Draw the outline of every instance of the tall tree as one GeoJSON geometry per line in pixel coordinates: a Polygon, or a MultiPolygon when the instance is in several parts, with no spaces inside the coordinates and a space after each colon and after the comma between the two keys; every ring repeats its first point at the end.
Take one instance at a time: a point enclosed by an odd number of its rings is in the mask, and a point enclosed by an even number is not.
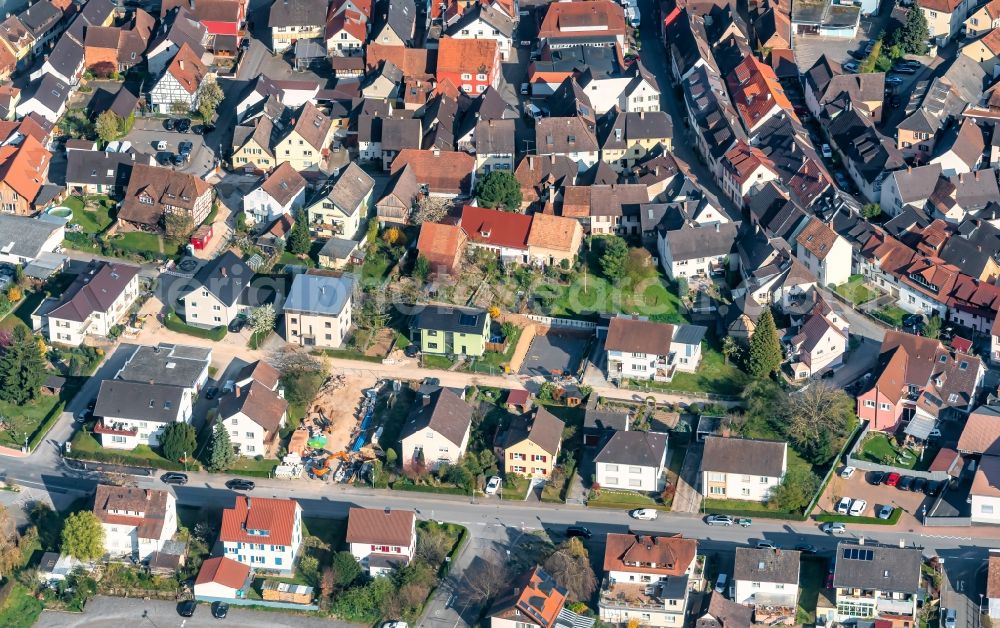
{"type": "Polygon", "coordinates": [[[615,236],[610,236],[603,239],[603,243],[602,254],[599,261],[602,272],[608,280],[617,281],[624,277],[628,269],[629,251],[627,243],[621,237],[615,236]]]}
{"type": "Polygon", "coordinates": [[[824,382],[817,382],[802,391],[785,397],[785,405],[776,413],[785,415],[788,438],[802,455],[811,462],[818,464],[825,463],[840,448],[854,426],[856,419],[854,400],[841,389],[832,387],[824,382]]]}
{"type": "Polygon", "coordinates": [[[303,255],[309,253],[311,246],[311,241],[308,229],[308,221],[306,213],[301,209],[296,213],[292,229],[287,240],[286,248],[290,252],[297,255],[303,255]]]}
{"type": "Polygon", "coordinates": [[[781,484],[774,488],[768,499],[768,504],[779,510],[787,512],[798,512],[805,508],[813,498],[818,484],[816,475],[807,467],[789,467],[781,484]]]}
{"type": "Polygon", "coordinates": [[[22,405],[34,399],[39,395],[41,386],[46,376],[46,365],[40,347],[35,338],[25,326],[18,326],[13,329],[10,343],[6,348],[0,361],[0,400],[15,404],[22,405]]]}
{"type": "Polygon", "coordinates": [[[738,344],[732,336],[727,335],[723,340],[722,345],[722,351],[725,361],[727,364],[737,355],[739,348],[738,344]]]}
{"type": "Polygon", "coordinates": [[[911,54],[922,55],[927,53],[930,33],[926,17],[923,12],[918,6],[914,5],[907,10],[906,18],[903,26],[894,32],[894,42],[904,54],[911,54]]]}
{"type": "Polygon", "coordinates": [[[773,316],[770,310],[765,308],[758,321],[750,341],[747,359],[747,368],[749,373],[755,377],[767,377],[776,372],[779,368],[783,358],[782,351],[773,316]]]}
{"type": "Polygon", "coordinates": [[[215,81],[207,81],[202,86],[199,95],[198,110],[205,122],[210,122],[215,113],[217,107],[222,101],[224,97],[223,91],[215,81]]]}
{"type": "Polygon", "coordinates": [[[520,208],[522,200],[522,195],[519,182],[513,173],[499,170],[493,170],[479,180],[476,186],[476,195],[480,206],[491,208],[500,208],[512,211],[520,208]]]}
{"type": "Polygon", "coordinates": [[[196,433],[194,427],[189,424],[180,422],[176,422],[170,424],[165,430],[161,441],[164,455],[168,460],[177,461],[183,459],[187,456],[193,455],[196,447],[196,433]]]}
{"type": "Polygon", "coordinates": [[[83,561],[91,561],[100,558],[104,553],[104,531],[101,523],[93,512],[89,510],[83,510],[72,514],[67,518],[63,526],[61,552],[83,561]]]}
{"type": "Polygon", "coordinates": [[[597,580],[589,560],[589,556],[586,548],[578,537],[574,537],[565,542],[551,555],[544,561],[543,566],[546,572],[554,578],[556,582],[567,589],[567,599],[571,601],[588,601],[596,590],[597,580]]]}
{"type": "Polygon", "coordinates": [[[217,472],[230,468],[235,463],[236,457],[230,438],[229,433],[222,422],[220,420],[214,428],[210,447],[210,456],[208,465],[211,470],[217,472]]]}
{"type": "Polygon", "coordinates": [[[110,142],[118,138],[124,127],[122,119],[109,109],[99,114],[95,122],[95,131],[99,139],[105,142],[110,142]]]}
{"type": "Polygon", "coordinates": [[[248,322],[254,334],[258,334],[263,337],[270,333],[274,329],[277,319],[276,312],[272,303],[267,303],[253,309],[248,316],[248,322]]]}

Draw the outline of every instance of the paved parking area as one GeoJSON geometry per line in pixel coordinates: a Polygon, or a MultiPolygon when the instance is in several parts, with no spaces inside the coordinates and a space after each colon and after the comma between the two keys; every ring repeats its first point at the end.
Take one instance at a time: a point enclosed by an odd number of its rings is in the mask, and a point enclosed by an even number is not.
{"type": "Polygon", "coordinates": [[[204,177],[215,168],[216,160],[215,152],[206,146],[202,136],[192,133],[179,133],[175,131],[168,131],[163,128],[164,118],[141,118],[136,120],[133,127],[124,139],[132,143],[136,150],[154,156],[159,165],[164,165],[159,159],[177,154],[179,144],[184,141],[192,142],[192,149],[191,156],[187,164],[181,167],[167,166],[182,172],[204,177]],[[166,149],[162,151],[157,149],[157,144],[161,141],[166,142],[166,149]]]}
{"type": "Polygon", "coordinates": [[[904,510],[899,524],[912,527],[917,524],[923,506],[930,508],[934,499],[922,493],[902,491],[897,488],[883,485],[873,487],[868,481],[872,474],[859,470],[849,479],[842,479],[839,475],[834,476],[820,500],[819,505],[822,510],[833,513],[840,498],[846,496],[852,499],[863,499],[867,501],[867,507],[861,516],[874,517],[880,505],[887,504],[904,510]]]}
{"type": "Polygon", "coordinates": [[[579,367],[589,342],[589,337],[579,334],[552,333],[536,335],[531,344],[520,371],[524,375],[534,375],[548,376],[561,373],[575,373],[579,367]]]}

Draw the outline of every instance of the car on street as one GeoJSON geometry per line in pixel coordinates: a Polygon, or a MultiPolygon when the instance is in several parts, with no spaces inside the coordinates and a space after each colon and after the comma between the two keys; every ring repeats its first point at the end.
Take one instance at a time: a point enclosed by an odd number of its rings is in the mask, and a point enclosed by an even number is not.
{"type": "Polygon", "coordinates": [[[658,515],[658,511],[651,508],[643,508],[641,509],[634,509],[628,514],[634,519],[650,521],[656,519],[658,515]]]}
{"type": "Polygon", "coordinates": [[[821,148],[822,156],[827,159],[832,158],[832,152],[831,148],[829,144],[824,143],[821,148]]]}
{"type": "Polygon", "coordinates": [[[205,392],[205,396],[206,400],[212,400],[217,396],[218,392],[218,387],[214,386],[209,386],[205,392]]]}
{"type": "Polygon", "coordinates": [[[862,516],[862,515],[867,507],[867,502],[863,499],[853,500],[848,514],[855,517],[862,516]]]}
{"type": "Polygon", "coordinates": [[[850,479],[856,471],[856,467],[852,466],[847,466],[840,472],[840,477],[844,479],[850,479]]]}
{"type": "Polygon", "coordinates": [[[188,618],[192,617],[197,607],[197,603],[193,600],[185,600],[180,603],[177,608],[178,612],[180,616],[188,618]]]}
{"type": "Polygon", "coordinates": [[[895,73],[911,75],[916,74],[918,68],[911,66],[894,66],[891,71],[895,73]]]}
{"type": "Polygon", "coordinates": [[[878,486],[882,484],[885,480],[887,474],[884,472],[876,471],[869,474],[869,483],[873,486],[878,486]]]}
{"type": "Polygon", "coordinates": [[[912,476],[903,476],[900,480],[897,486],[898,490],[905,491],[911,491],[912,487],[915,480],[912,476]]]}
{"type": "Polygon", "coordinates": [[[724,573],[720,573],[716,579],[715,588],[715,592],[720,594],[724,593],[726,588],[726,584],[728,580],[728,575],[724,573]]]}
{"type": "Polygon", "coordinates": [[[924,478],[916,478],[914,482],[911,490],[914,492],[918,492],[923,493],[925,490],[928,481],[924,478]]]}
{"type": "Polygon", "coordinates": [[[169,472],[162,475],[160,479],[164,484],[183,485],[188,482],[188,477],[186,474],[178,472],[169,472]]]}
{"type": "Polygon", "coordinates": [[[836,512],[839,514],[844,515],[848,514],[850,508],[851,502],[851,498],[845,496],[840,499],[836,507],[836,512]]]}
{"type": "Polygon", "coordinates": [[[592,533],[587,527],[576,525],[567,526],[566,533],[567,538],[578,537],[588,539],[592,537],[592,533]]]}
{"type": "Polygon", "coordinates": [[[496,494],[499,489],[501,485],[501,478],[498,476],[492,476],[487,483],[484,490],[485,494],[490,495],[496,494]]]}
{"type": "Polygon", "coordinates": [[[943,624],[944,628],[956,628],[956,609],[952,608],[944,609],[941,614],[943,618],[943,624]]]}
{"type": "Polygon", "coordinates": [[[903,83],[903,78],[899,76],[892,75],[885,77],[885,85],[898,85],[903,83]]]}
{"type": "Polygon", "coordinates": [[[225,619],[228,613],[229,607],[228,603],[216,601],[212,605],[212,615],[217,619],[225,619]]]}
{"type": "Polygon", "coordinates": [[[238,317],[228,324],[228,331],[231,333],[239,333],[243,329],[246,324],[246,318],[238,317]]]}
{"type": "Polygon", "coordinates": [[[253,481],[242,479],[233,479],[226,482],[225,486],[231,490],[238,491],[250,491],[254,489],[255,485],[253,481]]]}
{"type": "Polygon", "coordinates": [[[795,545],[794,549],[799,552],[803,554],[816,554],[818,550],[815,545],[810,544],[806,543],[802,543],[795,545]]]}
{"type": "Polygon", "coordinates": [[[726,526],[731,526],[734,522],[733,518],[727,515],[708,515],[705,520],[706,524],[713,526],[719,525],[726,526]]]}
{"type": "Polygon", "coordinates": [[[741,527],[748,528],[752,523],[752,519],[743,517],[736,519],[735,523],[741,527]]]}
{"type": "Polygon", "coordinates": [[[877,517],[880,519],[885,520],[889,519],[892,514],[894,509],[891,505],[884,504],[877,510],[877,517]]]}
{"type": "Polygon", "coordinates": [[[191,120],[187,118],[179,118],[176,123],[176,130],[181,133],[186,133],[190,130],[191,126],[191,120]]]}
{"type": "Polygon", "coordinates": [[[383,628],[409,628],[407,622],[401,621],[388,621],[383,624],[383,628]]]}
{"type": "Polygon", "coordinates": [[[890,472],[886,477],[885,481],[885,485],[892,487],[896,487],[901,479],[901,475],[896,472],[890,472]]]}
{"type": "Polygon", "coordinates": [[[846,526],[844,523],[836,522],[829,522],[821,525],[820,528],[821,531],[828,534],[842,534],[846,533],[846,526]]]}
{"type": "Polygon", "coordinates": [[[777,550],[778,548],[773,542],[765,540],[761,540],[756,543],[756,549],[766,549],[777,550]]]}

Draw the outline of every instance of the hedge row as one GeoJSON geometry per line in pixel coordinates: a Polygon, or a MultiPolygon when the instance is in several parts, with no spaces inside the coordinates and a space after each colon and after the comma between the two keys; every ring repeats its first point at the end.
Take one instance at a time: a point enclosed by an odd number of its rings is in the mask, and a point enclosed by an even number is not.
{"type": "Polygon", "coordinates": [[[168,329],[175,332],[215,341],[220,341],[227,335],[227,328],[224,326],[220,326],[209,329],[192,326],[182,321],[178,315],[170,308],[166,314],[164,320],[164,326],[168,329]]]}

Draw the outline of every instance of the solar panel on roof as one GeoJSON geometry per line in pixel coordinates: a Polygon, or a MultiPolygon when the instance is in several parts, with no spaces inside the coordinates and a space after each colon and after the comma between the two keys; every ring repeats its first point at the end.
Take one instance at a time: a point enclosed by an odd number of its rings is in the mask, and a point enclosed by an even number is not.
{"type": "Polygon", "coordinates": [[[874,553],[872,549],[850,548],[844,548],[843,553],[843,558],[851,560],[872,561],[874,553]]]}

